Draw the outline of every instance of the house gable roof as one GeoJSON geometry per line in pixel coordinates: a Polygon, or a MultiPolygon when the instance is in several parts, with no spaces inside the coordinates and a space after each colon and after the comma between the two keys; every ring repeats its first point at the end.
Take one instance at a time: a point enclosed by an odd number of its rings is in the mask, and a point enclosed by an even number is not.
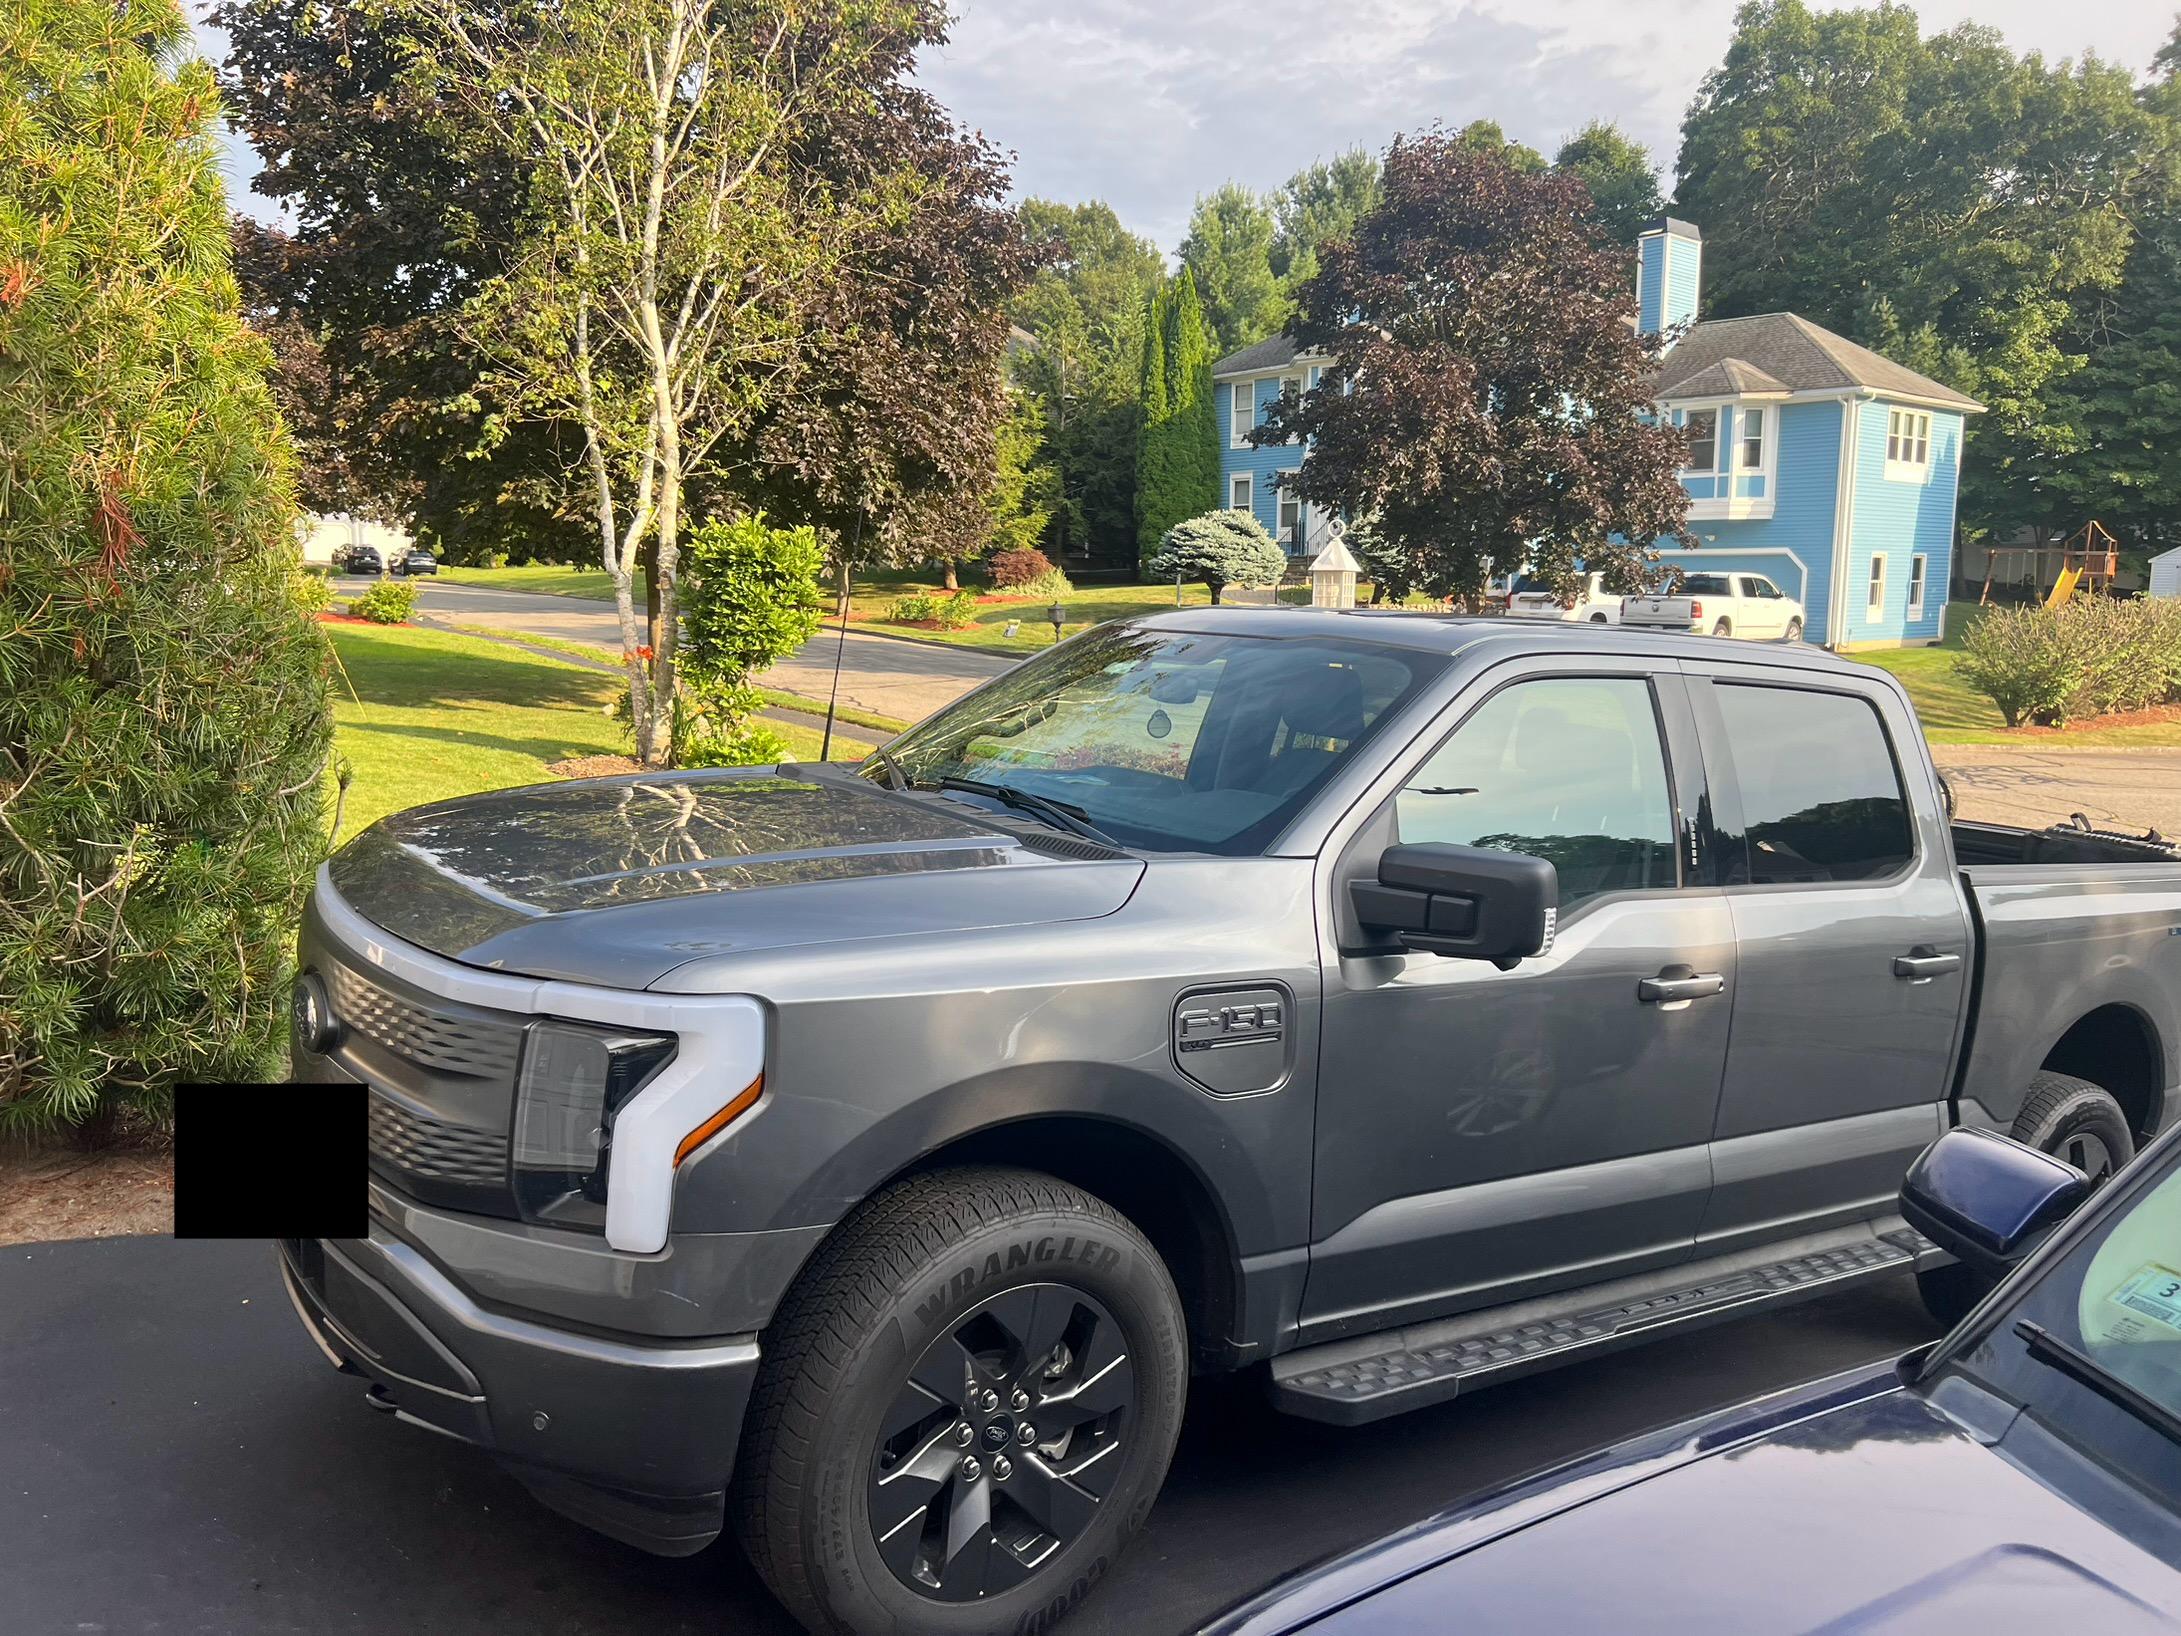
{"type": "Polygon", "coordinates": [[[1281,333],[1231,353],[1214,364],[1212,370],[1214,377],[1233,374],[1243,374],[1283,367],[1296,359],[1301,350],[1293,337],[1281,333]]]}
{"type": "Polygon", "coordinates": [[[1782,312],[1697,323],[1671,348],[1662,363],[1654,388],[1659,399],[1725,395],[1712,389],[1717,367],[1731,362],[1756,371],[1791,392],[1862,389],[1945,404],[1969,413],[1981,412],[1981,403],[1795,314],[1782,312]]]}
{"type": "Polygon", "coordinates": [[[1673,395],[1680,398],[1731,397],[1786,397],[1791,389],[1776,377],[1738,357],[1728,357],[1720,360],[1677,382],[1673,395]]]}

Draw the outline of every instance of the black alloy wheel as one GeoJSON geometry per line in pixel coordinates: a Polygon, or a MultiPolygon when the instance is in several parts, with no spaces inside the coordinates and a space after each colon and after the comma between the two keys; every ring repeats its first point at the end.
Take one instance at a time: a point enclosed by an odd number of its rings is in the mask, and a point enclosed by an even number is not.
{"type": "Polygon", "coordinates": [[[882,1421],[868,1480],[870,1524],[883,1560],[904,1584],[925,1596],[948,1602],[975,1601],[1021,1584],[1093,1525],[1117,1475],[1136,1400],[1135,1370],[1119,1325],[1098,1299],[1062,1284],[1041,1283],[1009,1289],[975,1307],[923,1349],[882,1421]]]}

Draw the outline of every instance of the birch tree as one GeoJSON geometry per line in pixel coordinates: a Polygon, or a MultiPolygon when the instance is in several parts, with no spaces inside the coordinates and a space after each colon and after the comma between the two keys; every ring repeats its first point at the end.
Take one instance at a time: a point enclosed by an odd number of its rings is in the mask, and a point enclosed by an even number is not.
{"type": "Polygon", "coordinates": [[[536,0],[481,10],[462,0],[381,0],[405,30],[411,67],[473,139],[497,144],[530,178],[526,232],[519,256],[471,307],[470,319],[512,413],[567,417],[581,429],[583,471],[602,561],[614,584],[637,757],[650,766],[669,759],[676,702],[677,589],[687,494],[762,410],[772,385],[792,372],[805,331],[803,291],[819,286],[864,224],[905,208],[917,185],[914,175],[881,176],[848,193],[797,158],[829,118],[867,103],[874,67],[901,61],[904,43],[937,37],[941,17],[922,0],[536,0]],[[637,606],[636,569],[647,570],[647,604],[637,606]]]}

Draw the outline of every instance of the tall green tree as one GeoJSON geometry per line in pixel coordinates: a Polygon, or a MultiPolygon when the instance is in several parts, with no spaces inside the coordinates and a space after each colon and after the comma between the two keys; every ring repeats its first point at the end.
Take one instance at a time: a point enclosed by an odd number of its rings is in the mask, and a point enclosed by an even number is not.
{"type": "Polygon", "coordinates": [[[265,381],[270,353],[243,324],[218,165],[216,88],[174,0],[14,0],[0,19],[0,1132],[94,1123],[118,1105],[160,1112],[175,1081],[248,1079],[270,1071],[286,1042],[286,969],[296,912],[326,839],[327,651],[300,584],[291,452],[265,381]]]}
{"type": "Polygon", "coordinates": [[[1276,230],[1271,252],[1272,269],[1290,303],[1294,292],[1317,271],[1317,249],[1325,243],[1350,237],[1361,218],[1375,205],[1379,194],[1380,167],[1377,156],[1359,147],[1299,170],[1275,192],[1272,201],[1276,230]]]}
{"type": "Polygon", "coordinates": [[[1971,533],[2018,522],[2037,508],[2037,486],[2050,468],[2084,452],[2084,431],[2058,414],[2054,389],[2084,361],[2064,343],[2075,304],[2086,292],[2118,285],[2131,236],[2126,202],[2154,129],[2126,73],[2089,57],[2060,65],[2011,54],[1994,30],[1968,25],[1924,38],[1905,7],[1814,12],[1799,0],[1757,0],[1742,7],[1724,62],[1705,79],[1683,126],[1676,208],[1706,230],[1706,313],[1719,317],[1787,307],[1865,343],[1938,363],[1938,377],[1986,402],[1990,413],[1971,421],[1960,514],[1971,533]]]}
{"type": "Polygon", "coordinates": [[[1336,360],[1307,394],[1280,398],[1251,437],[1259,444],[1306,443],[1293,491],[1324,509],[1367,519],[1378,543],[1411,567],[1414,584],[1436,595],[1479,596],[1489,573],[1524,563],[1559,592],[1575,590],[1578,562],[1629,592],[1652,572],[1651,541],[1683,533],[1688,497],[1677,476],[1688,450],[1678,430],[1649,422],[1656,344],[1630,329],[1627,256],[1597,233],[1586,188],[1571,176],[1530,171],[1496,150],[1439,133],[1395,142],[1385,161],[1383,199],[1350,241],[1326,247],[1319,275],[1302,288],[1296,340],[1336,360]]]}
{"type": "Polygon", "coordinates": [[[1592,195],[1594,214],[1615,243],[1633,247],[1643,226],[1662,212],[1663,204],[1657,168],[1647,149],[1608,121],[1591,121],[1564,142],[1554,157],[1553,168],[1581,179],[1592,195]]]}
{"type": "Polygon", "coordinates": [[[1286,304],[1271,260],[1278,226],[1269,201],[1231,181],[1197,200],[1178,258],[1193,273],[1216,355],[1222,355],[1277,333],[1286,317],[1286,304]]]}
{"type": "Polygon", "coordinates": [[[1192,270],[1186,266],[1155,298],[1148,312],[1143,389],[1143,426],[1138,469],[1138,550],[1147,559],[1174,524],[1207,511],[1216,503],[1219,469],[1211,377],[1214,350],[1192,270]]]}
{"type": "Polygon", "coordinates": [[[1496,155],[1518,173],[1535,175],[1548,169],[1544,156],[1531,146],[1509,139],[1498,122],[1479,118],[1460,128],[1453,140],[1468,150],[1496,155]]]}
{"type": "Polygon", "coordinates": [[[1045,406],[1047,450],[1059,470],[1063,491],[1047,539],[1056,556],[1084,553],[1100,565],[1136,562],[1136,479],[1145,306],[1165,276],[1157,246],[1126,229],[1110,206],[1099,200],[1071,206],[1032,198],[1018,207],[1025,234],[1046,261],[1030,285],[1009,310],[1037,342],[1013,354],[1013,377],[1045,406]]]}

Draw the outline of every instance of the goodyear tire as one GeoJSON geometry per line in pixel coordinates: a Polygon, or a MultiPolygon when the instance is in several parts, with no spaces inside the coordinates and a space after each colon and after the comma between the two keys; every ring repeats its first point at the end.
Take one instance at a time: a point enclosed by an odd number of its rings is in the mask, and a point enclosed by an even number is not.
{"type": "Polygon", "coordinates": [[[1168,1272],[1144,1236],[1105,1203],[1049,1176],[1021,1170],[963,1167],[912,1178],[862,1204],[818,1250],[768,1329],[736,1477],[735,1516],[744,1548],[769,1587],[811,1631],[966,1636],[1047,1629],[1090,1593],[1149,1512],[1170,1460],[1183,1409],[1188,1363],[1184,1315],[1168,1272]]]}
{"type": "MultiPolygon", "coordinates": [[[[2091,1081],[2042,1070],[2033,1077],[2027,1097],[2010,1133],[2015,1139],[2077,1166],[2099,1187],[2134,1155],[2135,1142],[2124,1113],[2112,1095],[2091,1081]]],[[[1990,1291],[1992,1284],[1968,1268],[1956,1263],[1918,1272],[1919,1293],[1930,1316],[1951,1329],[1990,1291]]]]}

